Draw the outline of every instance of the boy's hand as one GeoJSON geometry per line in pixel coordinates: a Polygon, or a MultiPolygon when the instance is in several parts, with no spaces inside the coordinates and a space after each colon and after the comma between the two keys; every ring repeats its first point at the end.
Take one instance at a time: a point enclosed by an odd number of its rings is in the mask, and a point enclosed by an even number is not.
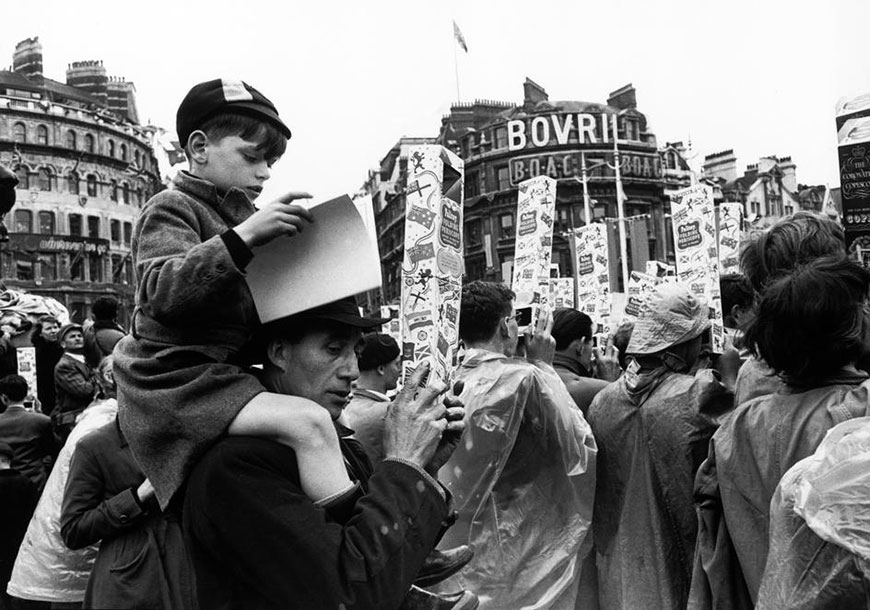
{"type": "Polygon", "coordinates": [[[613,345],[613,338],[611,334],[608,338],[604,352],[602,352],[599,347],[593,347],[595,378],[612,382],[619,378],[623,372],[619,364],[619,350],[613,345]]]}
{"type": "Polygon", "coordinates": [[[548,364],[552,364],[555,352],[555,347],[556,343],[551,334],[554,322],[552,312],[549,307],[540,307],[538,318],[534,332],[529,327],[526,331],[526,344],[527,348],[526,355],[527,359],[532,360],[540,360],[548,364]]]}
{"type": "Polygon", "coordinates": [[[313,217],[310,211],[301,206],[291,204],[298,199],[308,199],[312,196],[306,192],[290,192],[267,204],[259,209],[251,216],[233,229],[249,248],[263,245],[282,235],[292,236],[302,231],[306,223],[313,222],[313,217]]]}

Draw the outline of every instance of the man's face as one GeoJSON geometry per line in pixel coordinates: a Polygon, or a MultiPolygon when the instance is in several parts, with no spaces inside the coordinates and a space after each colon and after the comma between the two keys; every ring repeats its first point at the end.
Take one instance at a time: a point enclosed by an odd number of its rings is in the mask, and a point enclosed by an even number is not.
{"type": "Polygon", "coordinates": [[[227,136],[217,140],[209,140],[206,146],[207,157],[205,163],[199,165],[197,175],[213,183],[219,190],[226,191],[233,187],[243,189],[252,201],[260,195],[264,184],[271,176],[271,167],[277,158],[266,159],[262,150],[258,148],[259,142],[245,140],[238,136],[227,136]]]}
{"type": "Polygon", "coordinates": [[[41,322],[41,335],[45,340],[49,342],[53,342],[57,341],[57,337],[60,326],[57,322],[51,321],[41,322]]]}
{"type": "Polygon", "coordinates": [[[395,389],[398,385],[398,381],[401,376],[402,368],[402,359],[401,354],[393,360],[385,365],[384,366],[385,387],[387,391],[395,389]]]}
{"type": "Polygon", "coordinates": [[[285,352],[288,356],[284,371],[279,380],[280,391],[287,394],[307,398],[319,404],[328,410],[333,419],[337,419],[348,402],[353,383],[359,376],[357,351],[360,347],[362,333],[345,327],[341,327],[335,330],[315,330],[306,335],[299,343],[293,344],[285,343],[285,352]]]}
{"type": "Polygon", "coordinates": [[[77,329],[73,329],[66,332],[62,341],[61,340],[61,345],[65,350],[74,351],[83,349],[84,345],[83,335],[81,331],[77,329]]]}

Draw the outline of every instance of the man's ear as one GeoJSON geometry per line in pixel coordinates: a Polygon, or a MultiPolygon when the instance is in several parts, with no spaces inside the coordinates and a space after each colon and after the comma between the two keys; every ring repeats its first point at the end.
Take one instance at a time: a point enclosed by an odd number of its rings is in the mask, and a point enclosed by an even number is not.
{"type": "Polygon", "coordinates": [[[209,140],[207,135],[201,130],[195,130],[189,137],[187,146],[187,150],[192,161],[198,164],[206,164],[208,157],[208,150],[209,140]]]}
{"type": "Polygon", "coordinates": [[[384,365],[380,365],[376,367],[376,370],[379,375],[384,376],[386,371],[385,367],[384,365]]]}
{"type": "Polygon", "coordinates": [[[506,317],[500,317],[499,322],[498,328],[498,332],[500,337],[506,339],[510,338],[510,331],[506,317]]]}
{"type": "Polygon", "coordinates": [[[287,370],[288,363],[292,355],[292,345],[288,342],[276,339],[269,342],[266,352],[267,361],[283,372],[287,370]]]}

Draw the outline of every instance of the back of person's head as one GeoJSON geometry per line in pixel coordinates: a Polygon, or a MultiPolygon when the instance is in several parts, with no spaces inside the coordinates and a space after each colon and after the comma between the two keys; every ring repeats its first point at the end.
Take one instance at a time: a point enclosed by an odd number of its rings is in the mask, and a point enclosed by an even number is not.
{"type": "Polygon", "coordinates": [[[870,286],[870,272],[844,255],[816,259],[803,264],[771,281],[757,303],[754,317],[745,328],[746,344],[791,385],[813,385],[848,364],[856,362],[864,350],[865,311],[864,306],[870,286]]]}
{"type": "Polygon", "coordinates": [[[495,335],[501,319],[510,315],[515,294],[512,290],[502,283],[475,280],[465,285],[462,290],[459,332],[460,339],[467,344],[490,340],[495,335]]]}
{"type": "Polygon", "coordinates": [[[109,295],[105,295],[97,298],[92,305],[91,311],[95,320],[108,321],[112,321],[117,317],[119,303],[116,297],[109,295]]]}
{"type": "Polygon", "coordinates": [[[754,301],[754,294],[752,286],[744,275],[737,273],[723,275],[720,278],[720,284],[722,304],[722,310],[726,320],[726,326],[728,326],[728,319],[735,311],[735,307],[740,311],[748,312],[752,308],[754,301]]]}
{"type": "Polygon", "coordinates": [[[362,340],[363,344],[359,354],[359,371],[368,371],[376,369],[380,366],[388,364],[398,358],[401,352],[398,343],[388,334],[377,332],[374,332],[363,335],[362,340]]]}
{"type": "Polygon", "coordinates": [[[229,136],[237,136],[246,141],[258,143],[266,159],[280,157],[286,149],[287,140],[291,137],[291,132],[281,119],[273,103],[255,88],[241,80],[215,79],[200,83],[191,88],[179,106],[176,117],[176,130],[181,144],[190,158],[189,138],[196,131],[203,131],[210,140],[218,141],[229,136]]]}
{"type": "Polygon", "coordinates": [[[634,322],[627,320],[621,322],[613,334],[613,345],[618,351],[618,360],[622,369],[625,370],[627,366],[627,350],[634,327],[634,322]]]}
{"type": "Polygon", "coordinates": [[[551,333],[556,342],[556,350],[560,351],[566,349],[575,339],[586,340],[591,339],[593,332],[593,323],[590,317],[586,314],[570,308],[557,308],[553,314],[553,325],[551,333]]]}
{"type": "Polygon", "coordinates": [[[15,374],[11,374],[0,379],[0,395],[4,395],[10,400],[14,402],[20,402],[24,400],[28,393],[29,389],[27,381],[22,376],[15,374]]]}
{"type": "Polygon", "coordinates": [[[743,248],[740,258],[740,266],[755,291],[760,294],[769,280],[797,266],[823,256],[837,255],[845,253],[844,229],[831,218],[810,212],[800,211],[777,222],[766,231],[753,239],[743,248]]]}
{"type": "Polygon", "coordinates": [[[97,381],[104,397],[116,397],[116,385],[113,370],[113,355],[108,355],[101,360],[97,368],[97,381]]]}

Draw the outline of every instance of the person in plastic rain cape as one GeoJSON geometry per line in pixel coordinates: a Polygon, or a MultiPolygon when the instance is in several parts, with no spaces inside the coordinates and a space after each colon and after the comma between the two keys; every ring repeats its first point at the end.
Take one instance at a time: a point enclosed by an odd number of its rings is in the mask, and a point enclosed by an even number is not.
{"type": "Polygon", "coordinates": [[[470,589],[479,595],[481,609],[574,609],[582,567],[591,547],[590,529],[595,483],[596,445],[590,428],[551,365],[555,343],[545,326],[553,321],[546,314],[528,345],[528,359],[514,357],[518,332],[513,301],[514,293],[502,284],[475,281],[463,287],[459,335],[468,350],[455,378],[465,384],[461,397],[466,406],[466,430],[455,453],[438,474],[453,495],[459,519],[443,538],[442,547],[468,543],[476,551],[473,561],[444,585],[444,590],[470,589]]]}

